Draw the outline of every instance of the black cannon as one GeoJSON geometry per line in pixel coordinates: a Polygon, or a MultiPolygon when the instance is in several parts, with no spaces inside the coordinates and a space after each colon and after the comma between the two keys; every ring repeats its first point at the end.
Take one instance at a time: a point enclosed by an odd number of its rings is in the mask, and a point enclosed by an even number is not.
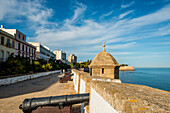
{"type": "Polygon", "coordinates": [[[83,103],[88,103],[89,101],[89,93],[85,93],[87,94],[79,94],[69,95],[55,96],[47,97],[35,98],[25,99],[21,105],[18,107],[25,113],[31,113],[34,109],[35,111],[38,107],[49,106],[55,106],[60,108],[58,109],[61,109],[65,107],[65,106],[69,106],[74,104],[83,103]]]}

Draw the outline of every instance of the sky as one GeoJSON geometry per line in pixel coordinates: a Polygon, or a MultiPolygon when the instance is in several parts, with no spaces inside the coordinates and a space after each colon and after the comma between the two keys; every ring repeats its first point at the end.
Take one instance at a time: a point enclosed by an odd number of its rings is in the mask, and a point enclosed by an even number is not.
{"type": "Polygon", "coordinates": [[[67,54],[67,58],[72,52],[78,57],[78,61],[86,61],[89,59],[93,59],[98,53],[102,51],[103,41],[106,45],[106,51],[113,55],[118,62],[120,64],[124,63],[132,66],[139,67],[170,67],[170,0],[0,0],[0,24],[4,26],[7,29],[17,29],[27,35],[27,42],[41,42],[42,45],[49,47],[52,51],[57,50],[64,50],[67,54]]]}

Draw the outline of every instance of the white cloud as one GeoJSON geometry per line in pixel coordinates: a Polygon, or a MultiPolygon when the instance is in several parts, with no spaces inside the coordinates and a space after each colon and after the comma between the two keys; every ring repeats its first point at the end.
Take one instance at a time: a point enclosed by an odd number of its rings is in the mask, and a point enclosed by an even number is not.
{"type": "Polygon", "coordinates": [[[161,43],[158,44],[169,45],[170,45],[170,42],[163,42],[161,43]]]}
{"type": "Polygon", "coordinates": [[[131,11],[128,11],[119,15],[119,19],[121,19],[133,12],[135,11],[133,10],[129,10],[131,11]]]}
{"type": "MultiPolygon", "coordinates": [[[[144,55],[131,57],[121,57],[121,59],[141,59],[139,60],[145,59],[146,62],[146,58],[148,61],[148,58],[158,58],[169,57],[170,55],[163,55],[159,54],[161,55],[144,55]]],[[[153,67],[155,66],[153,65],[152,65],[153,67]]],[[[159,58],[158,60],[160,60],[159,58]]]]}
{"type": "Polygon", "coordinates": [[[113,13],[113,10],[107,13],[102,15],[100,18],[103,18],[109,16],[113,13]]]}
{"type": "Polygon", "coordinates": [[[83,15],[83,14],[86,10],[87,6],[83,5],[85,4],[79,3],[77,1],[77,5],[75,11],[74,9],[74,14],[72,18],[70,19],[66,19],[65,22],[66,20],[66,24],[72,24],[78,21],[83,15]]]}
{"type": "Polygon", "coordinates": [[[109,49],[126,49],[130,47],[134,47],[136,44],[136,42],[129,42],[131,43],[120,44],[112,45],[107,48],[109,49]]]}
{"type": "MultiPolygon", "coordinates": [[[[22,22],[25,17],[28,21],[29,25],[31,24],[29,23],[35,23],[31,25],[37,24],[41,25],[52,24],[52,22],[49,22],[48,19],[52,16],[53,10],[49,8],[47,8],[42,5],[41,6],[42,0],[34,0],[32,1],[28,0],[24,1],[18,0],[0,0],[0,21],[7,21],[8,23],[13,22],[22,22]],[[24,17],[23,18],[19,18],[22,17],[24,17]]],[[[34,25],[33,28],[35,27],[34,25]]]]}
{"type": "MultiPolygon", "coordinates": [[[[89,52],[79,51],[75,53],[79,56],[83,56],[81,55],[86,56],[93,55],[94,56],[98,54],[98,52],[89,52]]],[[[136,54],[133,52],[111,52],[110,54],[114,56],[115,55],[123,55],[136,54]]]]}
{"type": "Polygon", "coordinates": [[[167,5],[161,9],[153,13],[143,16],[136,18],[133,19],[129,21],[129,23],[134,25],[136,27],[141,26],[154,24],[169,20],[170,20],[170,12],[169,14],[170,8],[170,4],[167,5]]]}
{"type": "MultiPolygon", "coordinates": [[[[136,44],[135,40],[137,40],[143,38],[147,38],[159,35],[167,30],[166,28],[161,28],[161,30],[155,29],[154,29],[148,33],[148,32],[144,30],[140,30],[142,28],[145,26],[150,25],[168,20],[169,20],[170,16],[170,15],[166,14],[167,15],[163,17],[159,17],[159,15],[168,11],[169,11],[168,5],[163,8],[151,14],[150,14],[140,17],[133,19],[128,19],[130,20],[125,19],[114,22],[110,21],[104,22],[96,22],[93,20],[82,19],[84,13],[86,10],[87,6],[80,4],[82,5],[78,5],[74,11],[74,14],[70,19],[66,19],[73,22],[73,20],[79,21],[79,18],[81,18],[82,25],[78,26],[70,24],[69,25],[66,21],[62,27],[58,28],[49,29],[45,28],[39,29],[35,32],[37,33],[36,41],[39,41],[45,44],[50,44],[46,46],[50,46],[56,49],[59,48],[64,48],[75,47],[79,48],[81,46],[89,46],[91,47],[100,44],[102,45],[102,42],[106,42],[106,44],[116,43],[112,48],[113,49],[117,49],[121,48],[121,49],[135,46],[136,44]],[[117,44],[117,41],[118,42],[129,42],[126,44],[117,44]],[[141,34],[137,34],[133,35],[139,30],[139,32],[145,32],[140,35],[141,34]],[[158,17],[157,22],[151,20],[158,17]],[[129,34],[134,34],[129,36],[128,37],[129,34]]],[[[95,50],[99,49],[100,48],[96,48],[95,50]]],[[[133,11],[128,11],[131,12],[133,11]]],[[[170,32],[165,32],[168,33],[170,32]]]]}
{"type": "Polygon", "coordinates": [[[134,52],[111,52],[112,55],[126,55],[133,54],[137,54],[134,52]]]}
{"type": "MultiPolygon", "coordinates": [[[[81,3],[78,3],[73,11],[75,13],[71,17],[64,20],[62,26],[58,26],[57,27],[58,23],[49,21],[49,20],[53,15],[53,10],[42,5],[38,0],[34,1],[19,2],[16,0],[0,0],[3,1],[3,4],[7,4],[6,8],[2,5],[0,5],[0,16],[0,20],[4,20],[9,21],[6,17],[9,13],[13,19],[17,19],[18,16],[23,16],[27,18],[31,24],[27,27],[35,29],[36,37],[30,37],[30,41],[34,41],[41,42],[42,44],[47,46],[54,50],[57,49],[65,49],[68,53],[72,52],[76,54],[82,55],[86,54],[91,55],[95,55],[97,52],[94,51],[102,51],[102,43],[106,41],[106,50],[109,49],[112,54],[112,50],[117,50],[136,47],[138,45],[140,45],[137,40],[144,38],[148,38],[157,36],[161,36],[170,34],[169,28],[169,24],[164,27],[152,28],[152,24],[153,25],[166,21],[170,21],[170,5],[165,6],[161,9],[149,14],[131,19],[131,18],[127,19],[123,18],[134,11],[132,10],[119,15],[119,19],[104,21],[97,21],[90,19],[84,19],[84,13],[86,12],[87,6],[81,3]],[[151,26],[151,28],[144,29],[147,26],[151,26]],[[7,10],[4,12],[1,11],[3,8],[7,10]],[[82,23],[77,26],[76,23],[82,23]],[[12,4],[11,6],[11,2],[15,2],[12,4]],[[45,27],[48,25],[50,27],[45,27]]],[[[106,13],[103,17],[111,15],[113,11],[106,13]]],[[[132,6],[131,5],[135,3],[131,1],[130,5],[123,6],[123,8],[132,6]]],[[[133,54],[124,52],[125,53],[116,53],[120,55],[127,54],[133,54]]]]}
{"type": "MultiPolygon", "coordinates": [[[[74,47],[78,48],[75,50],[84,51],[84,48],[79,48],[83,46],[84,45],[86,50],[90,51],[94,51],[101,50],[102,42],[106,42],[106,44],[110,44],[114,43],[113,46],[108,46],[108,49],[125,49],[127,48],[136,46],[136,40],[143,38],[147,38],[151,37],[158,36],[162,33],[163,33],[168,30],[165,28],[160,28],[161,30],[157,29],[153,29],[148,32],[146,28],[146,31],[145,29],[141,30],[144,26],[150,25],[168,20],[169,20],[170,16],[167,13],[165,17],[159,17],[160,14],[169,11],[169,8],[166,6],[163,8],[153,13],[140,17],[138,17],[134,19],[125,19],[114,22],[110,21],[104,22],[96,22],[93,20],[88,20],[82,18],[83,15],[87,6],[83,5],[83,9],[81,4],[78,8],[74,10],[74,16],[69,19],[67,20],[77,20],[78,22],[78,19],[74,19],[80,17],[81,19],[82,25],[78,26],[70,24],[64,24],[61,28],[57,28],[41,30],[37,30],[37,34],[36,41],[39,41],[45,44],[49,44],[50,48],[56,48],[54,49],[61,48],[65,48],[74,47]],[[154,18],[158,18],[156,23],[155,21],[150,21],[154,18]],[[140,32],[144,31],[143,32],[142,34],[137,34],[138,31],[140,32]],[[124,44],[116,44],[119,42],[124,42],[124,44]],[[77,13],[77,10],[80,10],[81,13],[77,13]],[[92,48],[95,46],[99,46],[99,47],[92,48]],[[87,48],[85,47],[88,46],[89,46],[89,49],[87,48]],[[81,15],[81,16],[75,16],[76,15],[81,15]],[[132,35],[128,36],[130,35],[128,34],[134,34],[132,35]],[[101,44],[100,47],[98,44],[101,44]]],[[[168,33],[170,32],[165,32],[168,33]]]]}
{"type": "Polygon", "coordinates": [[[146,53],[144,54],[149,54],[158,55],[169,54],[170,56],[170,52],[148,52],[150,53],[146,53]]]}
{"type": "Polygon", "coordinates": [[[133,1],[128,4],[121,5],[121,8],[125,8],[129,7],[135,3],[135,1],[133,1]]]}
{"type": "Polygon", "coordinates": [[[7,7],[10,6],[8,7],[13,7],[13,6],[15,3],[15,1],[11,1],[11,2],[7,0],[0,0],[0,20],[4,20],[3,19],[6,13],[11,12],[12,12],[12,9],[10,8],[7,7]],[[12,4],[12,2],[13,2],[13,3],[12,4]]]}

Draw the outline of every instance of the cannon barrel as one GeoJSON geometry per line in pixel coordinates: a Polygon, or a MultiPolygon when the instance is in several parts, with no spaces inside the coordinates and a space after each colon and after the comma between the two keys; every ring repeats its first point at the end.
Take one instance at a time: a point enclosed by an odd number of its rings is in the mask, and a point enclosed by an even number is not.
{"type": "Polygon", "coordinates": [[[69,95],[55,96],[47,97],[35,98],[25,99],[21,105],[18,107],[23,110],[24,113],[31,113],[34,109],[35,111],[38,107],[49,106],[58,106],[60,109],[66,106],[67,106],[80,103],[84,103],[89,101],[89,93],[84,93],[86,94],[79,94],[69,95]]]}

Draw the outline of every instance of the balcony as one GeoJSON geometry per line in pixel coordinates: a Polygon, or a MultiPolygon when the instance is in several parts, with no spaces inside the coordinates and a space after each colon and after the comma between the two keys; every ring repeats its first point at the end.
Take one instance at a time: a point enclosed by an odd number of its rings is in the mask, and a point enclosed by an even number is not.
{"type": "Polygon", "coordinates": [[[12,44],[10,43],[6,43],[6,47],[12,48],[12,44]]]}

